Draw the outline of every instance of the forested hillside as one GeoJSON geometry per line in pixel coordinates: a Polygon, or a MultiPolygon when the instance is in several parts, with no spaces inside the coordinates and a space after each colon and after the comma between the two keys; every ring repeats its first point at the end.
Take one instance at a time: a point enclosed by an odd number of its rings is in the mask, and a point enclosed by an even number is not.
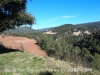
{"type": "Polygon", "coordinates": [[[53,32],[57,32],[57,34],[52,34],[54,35],[48,34],[43,34],[43,32],[35,33],[25,33],[27,32],[21,33],[9,33],[9,35],[18,36],[27,37],[31,39],[34,38],[36,41],[37,39],[37,44],[39,45],[41,49],[47,52],[48,56],[58,59],[65,61],[69,61],[74,62],[77,64],[82,64],[83,66],[90,67],[95,69],[100,70],[100,63],[99,65],[100,59],[100,30],[99,32],[100,28],[100,22],[95,22],[91,23],[87,23],[78,25],[73,25],[69,24],[54,28],[51,28],[52,33],[53,32]],[[83,34],[79,35],[74,35],[74,32],[78,32],[79,31],[83,34]],[[84,33],[85,31],[90,32],[90,34],[86,33],[84,33]]]}
{"type": "Polygon", "coordinates": [[[81,57],[83,61],[84,59],[92,65],[90,66],[94,66],[93,67],[100,70],[100,62],[99,64],[100,60],[100,31],[97,32],[92,34],[84,38],[78,42],[74,44],[74,46],[78,46],[81,50],[81,57]]]}
{"type": "MultiPolygon", "coordinates": [[[[85,35],[86,34],[90,34],[99,30],[100,30],[100,22],[99,21],[97,22],[86,23],[73,25],[74,24],[65,24],[58,27],[55,27],[48,29],[48,31],[57,32],[57,34],[63,34],[70,35],[68,34],[73,35],[74,35],[75,32],[78,32],[79,36],[85,35]]],[[[76,34],[75,36],[77,36],[76,34]]]]}
{"type": "Polygon", "coordinates": [[[23,27],[12,29],[2,32],[5,33],[9,33],[7,34],[12,33],[33,33],[38,32],[38,31],[31,28],[27,26],[26,26],[24,27],[23,27]]]}

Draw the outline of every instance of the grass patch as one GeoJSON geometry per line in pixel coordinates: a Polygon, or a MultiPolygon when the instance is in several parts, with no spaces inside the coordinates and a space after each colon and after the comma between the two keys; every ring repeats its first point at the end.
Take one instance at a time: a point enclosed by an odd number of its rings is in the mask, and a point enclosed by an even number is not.
{"type": "Polygon", "coordinates": [[[74,72],[75,73],[67,71],[70,67],[70,69],[74,67],[70,64],[70,63],[58,60],[53,59],[55,58],[44,57],[36,55],[30,54],[31,53],[21,52],[9,52],[11,53],[0,54],[0,75],[88,75],[94,73],[92,74],[99,75],[100,73],[100,72],[96,71],[92,72],[92,71],[84,73],[82,71],[74,72]],[[97,73],[99,74],[96,74],[97,73]]]}

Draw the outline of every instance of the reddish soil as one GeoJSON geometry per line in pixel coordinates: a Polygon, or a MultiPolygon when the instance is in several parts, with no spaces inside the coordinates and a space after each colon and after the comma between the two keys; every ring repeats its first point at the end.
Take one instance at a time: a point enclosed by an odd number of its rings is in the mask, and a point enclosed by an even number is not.
{"type": "Polygon", "coordinates": [[[28,52],[38,55],[43,56],[47,56],[46,52],[42,50],[41,51],[37,45],[36,46],[37,41],[33,39],[29,39],[24,37],[22,37],[8,36],[0,35],[0,42],[2,42],[4,46],[9,48],[21,50],[21,44],[23,46],[25,51],[28,52]],[[4,36],[4,37],[3,38],[3,36],[4,36]]]}

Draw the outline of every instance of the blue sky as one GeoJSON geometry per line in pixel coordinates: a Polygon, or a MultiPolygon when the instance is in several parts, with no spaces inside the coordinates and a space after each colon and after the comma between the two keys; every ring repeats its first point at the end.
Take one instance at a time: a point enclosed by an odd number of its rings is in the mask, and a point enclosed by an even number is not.
{"type": "Polygon", "coordinates": [[[100,0],[33,0],[32,2],[29,0],[27,4],[27,11],[31,14],[36,17],[37,23],[37,25],[33,25],[32,28],[35,29],[39,29],[43,28],[54,27],[59,26],[65,24],[73,24],[84,23],[91,22],[100,21],[100,0]]]}

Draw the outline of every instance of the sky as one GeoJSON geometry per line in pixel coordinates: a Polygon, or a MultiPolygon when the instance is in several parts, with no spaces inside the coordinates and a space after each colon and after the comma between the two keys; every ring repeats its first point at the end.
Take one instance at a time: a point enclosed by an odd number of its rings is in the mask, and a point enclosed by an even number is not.
{"type": "Polygon", "coordinates": [[[39,29],[53,27],[59,26],[65,24],[75,24],[73,25],[81,23],[93,22],[100,21],[100,0],[32,0],[32,2],[29,0],[28,0],[27,5],[27,12],[31,14],[33,16],[35,16],[37,21],[36,22],[37,24],[35,25],[34,23],[32,27],[34,29],[39,29]]]}

